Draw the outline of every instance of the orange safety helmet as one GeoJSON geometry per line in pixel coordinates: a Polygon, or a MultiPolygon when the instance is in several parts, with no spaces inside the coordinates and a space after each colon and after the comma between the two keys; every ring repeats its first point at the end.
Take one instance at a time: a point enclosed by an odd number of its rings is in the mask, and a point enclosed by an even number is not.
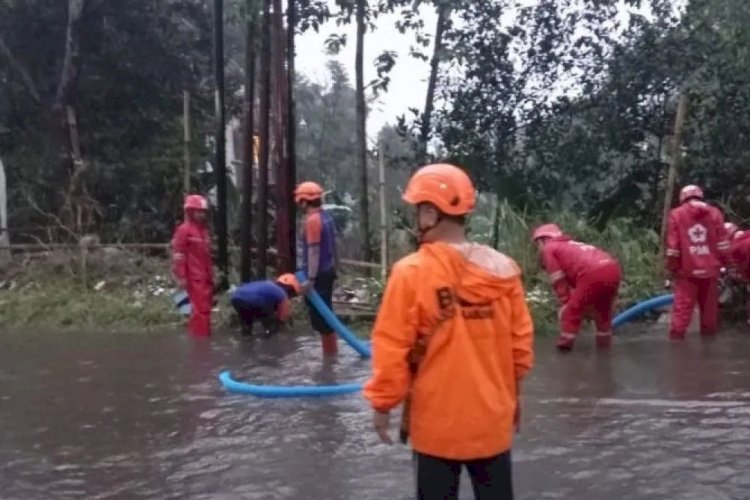
{"type": "Polygon", "coordinates": [[[183,209],[188,210],[208,210],[209,206],[207,200],[203,195],[192,194],[185,197],[183,209]]]}
{"type": "Polygon", "coordinates": [[[684,202],[694,198],[700,199],[704,199],[704,194],[702,189],[698,186],[694,185],[689,185],[682,188],[679,195],[679,200],[680,204],[684,203],[684,202]]]}
{"type": "Polygon", "coordinates": [[[547,223],[549,224],[544,224],[535,229],[531,240],[535,242],[542,238],[556,238],[562,236],[562,232],[558,225],[551,223],[547,223]]]}
{"type": "Polygon", "coordinates": [[[297,278],[292,274],[288,273],[282,275],[278,277],[277,282],[288,286],[292,288],[296,294],[299,294],[301,290],[301,286],[297,278]]]}
{"type": "Polygon", "coordinates": [[[450,164],[432,164],[420,168],[409,180],[402,198],[407,203],[414,205],[425,203],[430,203],[434,205],[444,214],[454,216],[459,216],[471,213],[476,205],[476,190],[469,176],[460,168],[450,164]]]}
{"type": "Polygon", "coordinates": [[[313,201],[320,200],[325,192],[319,184],[310,181],[306,181],[298,185],[294,194],[296,203],[299,203],[303,201],[313,201]]]}

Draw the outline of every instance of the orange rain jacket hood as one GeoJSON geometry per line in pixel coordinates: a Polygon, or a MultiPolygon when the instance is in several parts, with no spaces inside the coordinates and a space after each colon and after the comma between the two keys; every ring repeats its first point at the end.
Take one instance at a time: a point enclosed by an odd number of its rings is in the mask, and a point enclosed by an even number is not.
{"type": "Polygon", "coordinates": [[[418,337],[428,335],[427,349],[413,382],[409,432],[414,449],[427,455],[459,460],[485,458],[497,455],[511,448],[519,382],[532,366],[533,325],[527,307],[519,268],[513,260],[486,246],[468,243],[458,246],[441,243],[424,244],[417,252],[399,261],[393,268],[373,331],[373,375],[365,386],[364,394],[374,409],[388,412],[403,401],[412,383],[407,358],[418,337]]]}

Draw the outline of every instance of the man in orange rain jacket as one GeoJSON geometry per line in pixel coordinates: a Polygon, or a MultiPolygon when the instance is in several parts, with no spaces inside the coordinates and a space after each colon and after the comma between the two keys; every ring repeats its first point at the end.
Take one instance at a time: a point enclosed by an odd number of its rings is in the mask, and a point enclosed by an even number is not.
{"type": "Polygon", "coordinates": [[[194,336],[207,337],[211,335],[211,312],[214,288],[210,238],[207,221],[208,202],[202,195],[188,195],[185,199],[184,206],[185,220],[175,231],[172,242],[173,252],[173,274],[179,287],[187,292],[191,305],[192,312],[188,325],[189,332],[194,336]]]}
{"type": "MultiPolygon", "coordinates": [[[[307,282],[302,284],[303,294],[312,287],[319,294],[325,304],[331,309],[335,282],[337,276],[336,269],[337,258],[335,222],[328,212],[322,208],[323,188],[316,183],[307,181],[300,184],[295,191],[295,201],[304,213],[304,224],[301,236],[303,268],[307,277],[307,282]]],[[[312,328],[320,334],[323,354],[327,356],[333,356],[338,352],[337,337],[325,319],[317,310],[307,298],[306,301],[312,328]]]]}
{"type": "Polygon", "coordinates": [[[672,210],[669,216],[667,237],[666,264],[667,270],[675,277],[675,293],[670,332],[670,339],[675,340],[684,339],[697,300],[701,316],[701,335],[713,335],[718,327],[718,282],[720,271],[727,261],[730,245],[724,225],[722,212],[703,201],[703,191],[698,186],[690,185],[683,188],[680,193],[680,205],[672,210]]]}
{"type": "Polygon", "coordinates": [[[562,306],[559,313],[560,331],[557,347],[561,350],[571,350],[581,327],[582,321],[587,314],[593,316],[597,329],[596,339],[597,347],[606,348],[611,345],[612,333],[612,315],[621,279],[621,271],[616,259],[604,251],[594,246],[578,242],[563,234],[556,224],[545,224],[536,229],[533,234],[533,240],[538,246],[543,267],[549,275],[555,292],[562,306]]]}
{"type": "Polygon", "coordinates": [[[461,466],[467,466],[477,499],[513,499],[510,458],[513,432],[520,415],[519,397],[521,381],[532,365],[533,328],[518,267],[513,260],[489,247],[469,242],[465,239],[465,218],[474,210],[476,194],[470,178],[459,168],[447,163],[422,167],[410,180],[403,197],[406,202],[417,207],[417,226],[421,243],[419,250],[396,263],[391,272],[372,335],[373,374],[363,390],[374,411],[374,425],[383,443],[392,443],[388,431],[390,411],[404,401],[401,431],[402,443],[410,438],[415,455],[418,498],[423,500],[456,499],[461,466]]]}

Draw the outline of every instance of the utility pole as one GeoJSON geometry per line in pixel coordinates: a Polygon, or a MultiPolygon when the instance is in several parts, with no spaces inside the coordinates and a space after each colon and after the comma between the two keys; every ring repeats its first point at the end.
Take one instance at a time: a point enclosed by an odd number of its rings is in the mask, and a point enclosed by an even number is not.
{"type": "Polygon", "coordinates": [[[183,91],[183,127],[184,131],[183,144],[184,168],[183,189],[185,194],[189,194],[191,186],[191,157],[190,153],[191,143],[190,105],[190,91],[183,91]]]}
{"type": "Polygon", "coordinates": [[[666,238],[669,215],[674,194],[674,190],[680,164],[682,157],[681,151],[683,127],[687,110],[687,94],[683,91],[679,97],[674,128],[674,134],[670,145],[671,147],[670,163],[665,193],[661,231],[661,256],[664,256],[666,245],[666,238]]]}

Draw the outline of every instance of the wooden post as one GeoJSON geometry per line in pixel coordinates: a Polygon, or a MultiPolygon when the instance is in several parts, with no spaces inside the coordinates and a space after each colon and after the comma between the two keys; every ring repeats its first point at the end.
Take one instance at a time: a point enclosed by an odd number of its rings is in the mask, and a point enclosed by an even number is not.
{"type": "Polygon", "coordinates": [[[183,126],[184,132],[183,143],[184,169],[183,190],[185,194],[190,193],[191,183],[191,157],[190,153],[191,145],[190,103],[190,91],[183,91],[183,126]]]}
{"type": "Polygon", "coordinates": [[[386,197],[386,186],[384,149],[381,141],[378,149],[379,171],[380,224],[381,240],[381,279],[385,282],[387,278],[388,270],[388,230],[386,197]]]}
{"type": "Polygon", "coordinates": [[[666,244],[666,238],[669,215],[674,194],[674,190],[682,155],[681,156],[682,135],[684,122],[687,109],[687,94],[682,92],[679,97],[674,128],[674,134],[670,145],[671,153],[670,163],[665,193],[661,231],[661,252],[662,261],[665,254],[666,244]]]}

